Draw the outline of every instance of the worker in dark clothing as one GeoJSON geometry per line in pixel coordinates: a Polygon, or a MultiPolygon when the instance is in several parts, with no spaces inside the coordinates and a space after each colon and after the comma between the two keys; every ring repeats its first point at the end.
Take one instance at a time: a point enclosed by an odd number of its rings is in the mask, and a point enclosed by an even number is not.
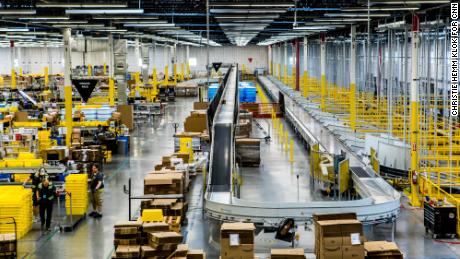
{"type": "Polygon", "coordinates": [[[46,229],[48,232],[50,229],[51,222],[53,207],[54,200],[56,197],[56,188],[48,179],[44,179],[42,183],[38,186],[37,195],[37,200],[40,207],[40,211],[41,227],[42,230],[46,229]]]}
{"type": "Polygon", "coordinates": [[[91,181],[90,185],[91,193],[91,198],[93,210],[89,215],[95,218],[101,218],[102,216],[103,192],[104,194],[104,177],[103,173],[99,171],[99,167],[97,164],[93,164],[92,169],[91,181]]]}
{"type": "Polygon", "coordinates": [[[32,173],[29,178],[24,181],[23,185],[25,186],[28,182],[32,182],[32,198],[33,204],[34,210],[33,208],[33,213],[35,217],[34,221],[38,221],[39,211],[39,205],[37,199],[37,194],[38,186],[42,183],[44,179],[49,179],[49,176],[44,168],[40,168],[38,172],[32,173]]]}

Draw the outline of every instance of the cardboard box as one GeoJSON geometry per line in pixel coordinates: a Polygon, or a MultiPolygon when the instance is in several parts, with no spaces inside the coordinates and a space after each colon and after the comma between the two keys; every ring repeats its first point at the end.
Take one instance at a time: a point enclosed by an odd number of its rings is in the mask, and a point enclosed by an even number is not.
{"type": "Polygon", "coordinates": [[[206,258],[205,254],[203,250],[199,250],[193,249],[195,250],[189,250],[187,253],[187,257],[185,258],[190,259],[204,259],[206,258]]]}
{"type": "Polygon", "coordinates": [[[342,246],[342,259],[364,259],[364,245],[351,245],[349,246],[342,246]]]}
{"type": "Polygon", "coordinates": [[[129,245],[119,245],[116,250],[116,257],[121,258],[138,258],[140,255],[140,246],[136,245],[133,246],[129,245]]]}
{"type": "Polygon", "coordinates": [[[223,223],[221,227],[221,259],[234,259],[253,258],[254,254],[254,233],[255,227],[253,223],[223,223]]]}
{"type": "Polygon", "coordinates": [[[182,235],[178,233],[174,232],[160,232],[156,233],[150,233],[150,237],[153,242],[159,244],[180,244],[182,241],[182,235]]]}
{"type": "MultiPolygon", "coordinates": [[[[322,247],[333,247],[342,246],[343,242],[342,239],[344,239],[340,236],[336,236],[338,237],[323,237],[322,240],[322,247]]],[[[351,243],[350,244],[351,246],[351,243]]]]}
{"type": "Polygon", "coordinates": [[[369,242],[365,242],[364,244],[364,248],[365,252],[367,258],[372,259],[402,259],[403,255],[398,247],[394,242],[380,241],[373,241],[369,242]]]}
{"type": "Polygon", "coordinates": [[[221,255],[220,255],[222,259],[240,259],[253,258],[254,256],[254,245],[252,244],[242,244],[238,246],[231,246],[223,245],[223,247],[221,243],[221,255]]]}
{"type": "Polygon", "coordinates": [[[131,130],[134,128],[133,117],[133,106],[131,105],[118,105],[117,110],[120,114],[121,116],[121,123],[125,125],[131,130]]]}
{"type": "Polygon", "coordinates": [[[28,113],[23,111],[19,111],[15,113],[15,120],[18,122],[25,122],[29,121],[28,117],[28,113]]]}
{"type": "Polygon", "coordinates": [[[305,253],[303,248],[290,248],[286,249],[271,249],[271,259],[305,259],[305,253]]]}
{"type": "Polygon", "coordinates": [[[194,110],[206,110],[208,108],[209,104],[208,102],[194,102],[193,107],[194,110]]]}
{"type": "Polygon", "coordinates": [[[169,230],[169,226],[167,223],[163,222],[151,222],[153,223],[144,222],[142,225],[142,231],[147,233],[164,232],[168,232],[169,230]]]}
{"type": "Polygon", "coordinates": [[[321,249],[318,259],[341,259],[342,257],[342,248],[339,246],[335,248],[327,248],[321,249]]]}

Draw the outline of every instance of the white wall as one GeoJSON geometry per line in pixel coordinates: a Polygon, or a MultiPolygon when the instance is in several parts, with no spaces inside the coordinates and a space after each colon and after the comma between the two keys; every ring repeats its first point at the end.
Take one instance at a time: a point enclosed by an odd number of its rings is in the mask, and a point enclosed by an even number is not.
{"type": "MultiPolygon", "coordinates": [[[[42,73],[45,66],[50,66],[50,73],[63,73],[64,69],[63,58],[63,48],[22,48],[17,47],[15,50],[19,66],[23,68],[23,73],[42,73]],[[51,65],[47,64],[50,60],[51,65]]],[[[267,68],[268,60],[267,47],[251,46],[244,47],[228,46],[210,48],[210,62],[238,63],[243,64],[252,72],[256,68],[267,68]],[[252,62],[247,61],[251,56],[252,62]]],[[[105,43],[100,40],[87,44],[86,48],[87,52],[84,54],[84,46],[79,40],[73,41],[72,54],[72,67],[91,64],[92,65],[103,65],[105,61],[108,65],[108,54],[106,50],[105,43]]],[[[153,57],[153,51],[151,47],[149,49],[150,62],[149,67],[149,73],[151,73],[155,63],[158,73],[163,72],[166,64],[169,63],[169,67],[170,73],[172,73],[171,58],[171,47],[167,46],[157,45],[155,57],[153,57]]],[[[206,47],[190,47],[189,58],[196,58],[197,62],[196,66],[191,66],[192,72],[197,71],[205,71],[206,59],[206,47]]],[[[10,48],[0,48],[0,74],[9,74],[11,70],[10,48]]],[[[135,57],[135,48],[130,46],[128,49],[127,61],[128,65],[128,71],[140,71],[140,67],[135,57]]],[[[185,63],[186,46],[178,46],[176,55],[178,64],[185,63]]],[[[177,66],[178,72],[180,72],[180,65],[177,66]]]]}

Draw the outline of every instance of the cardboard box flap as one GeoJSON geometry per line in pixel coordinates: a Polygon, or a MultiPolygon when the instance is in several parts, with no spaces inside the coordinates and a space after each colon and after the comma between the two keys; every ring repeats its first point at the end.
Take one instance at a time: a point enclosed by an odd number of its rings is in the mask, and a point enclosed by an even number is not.
{"type": "Polygon", "coordinates": [[[244,231],[254,231],[255,229],[255,227],[253,223],[223,223],[221,227],[221,231],[239,231],[237,232],[244,231]]]}
{"type": "Polygon", "coordinates": [[[148,174],[144,179],[144,184],[147,185],[169,185],[173,183],[173,178],[165,174],[148,174]]]}
{"type": "Polygon", "coordinates": [[[114,226],[114,228],[129,227],[140,227],[142,226],[142,222],[134,221],[118,221],[114,226]]]}
{"type": "Polygon", "coordinates": [[[372,241],[370,242],[364,242],[364,249],[369,253],[387,252],[392,251],[400,251],[400,250],[397,245],[393,242],[381,241],[372,241]]]}
{"type": "Polygon", "coordinates": [[[304,249],[302,248],[295,248],[291,249],[271,249],[271,255],[297,255],[304,256],[305,254],[304,249]]]}

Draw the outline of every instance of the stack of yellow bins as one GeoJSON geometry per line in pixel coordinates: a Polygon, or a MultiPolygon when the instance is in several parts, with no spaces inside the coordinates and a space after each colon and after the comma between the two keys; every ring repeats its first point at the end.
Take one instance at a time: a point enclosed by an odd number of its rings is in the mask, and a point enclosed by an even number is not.
{"type": "MultiPolygon", "coordinates": [[[[17,238],[19,239],[26,235],[32,227],[33,219],[32,201],[31,196],[32,194],[31,189],[27,189],[22,186],[0,186],[0,218],[12,217],[15,219],[17,228],[17,238]]],[[[0,234],[13,233],[15,232],[13,224],[0,224],[0,234]]]]}
{"type": "Polygon", "coordinates": [[[72,212],[70,212],[70,198],[67,194],[66,199],[66,212],[69,216],[70,214],[75,215],[83,215],[86,213],[88,205],[88,178],[87,174],[71,174],[66,177],[65,184],[65,188],[67,192],[71,193],[72,205],[72,212]]]}

